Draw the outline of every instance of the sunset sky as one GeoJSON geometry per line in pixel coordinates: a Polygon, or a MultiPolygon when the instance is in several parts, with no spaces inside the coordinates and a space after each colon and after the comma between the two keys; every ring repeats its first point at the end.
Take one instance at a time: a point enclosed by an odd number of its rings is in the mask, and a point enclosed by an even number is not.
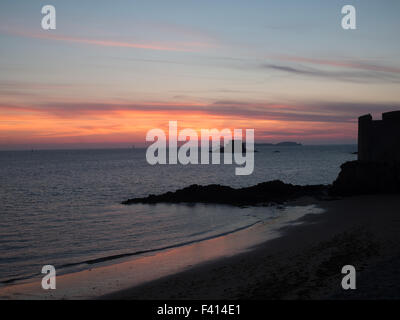
{"type": "Polygon", "coordinates": [[[153,128],[167,128],[169,121],[176,120],[180,129],[188,127],[198,130],[202,128],[254,128],[257,142],[297,141],[308,144],[356,143],[357,117],[368,112],[379,118],[381,112],[400,109],[400,19],[400,1],[322,1],[268,1],[210,0],[86,1],[21,1],[1,0],[0,5],[0,149],[87,147],[128,147],[133,144],[144,145],[146,132],[153,128]],[[57,29],[45,31],[41,27],[41,7],[47,4],[55,5],[57,13],[57,29]],[[357,30],[344,30],[341,26],[341,7],[347,4],[355,5],[357,12],[357,30]]]}

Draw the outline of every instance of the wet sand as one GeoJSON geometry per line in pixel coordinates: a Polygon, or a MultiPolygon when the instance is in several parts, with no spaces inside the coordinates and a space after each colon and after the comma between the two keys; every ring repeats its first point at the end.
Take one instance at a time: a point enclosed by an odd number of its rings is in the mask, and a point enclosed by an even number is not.
{"type": "Polygon", "coordinates": [[[282,227],[283,236],[255,246],[250,251],[226,258],[201,264],[186,271],[138,286],[101,297],[105,299],[395,299],[400,297],[400,197],[396,195],[380,195],[378,196],[360,196],[331,201],[321,201],[316,204],[325,209],[325,213],[317,215],[308,215],[301,218],[298,224],[282,227]],[[344,265],[353,265],[357,272],[357,290],[343,290],[341,286],[342,275],[341,270],[344,265]]]}

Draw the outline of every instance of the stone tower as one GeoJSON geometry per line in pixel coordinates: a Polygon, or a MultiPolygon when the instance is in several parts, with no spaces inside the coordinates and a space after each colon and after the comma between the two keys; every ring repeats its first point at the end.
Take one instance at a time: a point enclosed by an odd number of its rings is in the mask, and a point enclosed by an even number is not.
{"type": "Polygon", "coordinates": [[[382,113],[382,120],[373,120],[370,114],[359,117],[358,124],[359,122],[358,133],[358,160],[368,162],[395,163],[400,163],[400,111],[393,111],[393,112],[382,113]]]}

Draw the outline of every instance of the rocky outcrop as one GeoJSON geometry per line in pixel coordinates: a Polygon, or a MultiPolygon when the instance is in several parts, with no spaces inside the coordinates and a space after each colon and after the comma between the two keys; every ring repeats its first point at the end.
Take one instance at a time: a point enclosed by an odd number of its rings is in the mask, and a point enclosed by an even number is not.
{"type": "Polygon", "coordinates": [[[385,193],[395,193],[400,192],[400,164],[379,162],[352,161],[341,164],[341,171],[332,186],[331,190],[332,194],[341,195],[378,194],[385,193]]]}
{"type": "Polygon", "coordinates": [[[203,186],[195,184],[179,190],[158,195],[150,195],[146,197],[129,199],[121,203],[123,204],[130,204],[143,203],[147,204],[164,203],[203,203],[226,204],[238,206],[249,205],[257,205],[273,203],[280,203],[300,197],[305,196],[310,196],[328,199],[337,196],[348,196],[366,194],[400,193],[400,164],[354,161],[344,163],[341,167],[341,171],[332,185],[310,185],[302,186],[283,183],[282,181],[277,180],[260,183],[254,186],[236,189],[231,187],[217,184],[203,186]]]}
{"type": "Polygon", "coordinates": [[[275,180],[258,184],[250,187],[236,189],[231,187],[216,184],[207,186],[193,185],[173,192],[169,192],[159,195],[150,195],[147,197],[130,199],[121,203],[126,204],[145,203],[149,204],[156,203],[208,203],[238,205],[251,205],[272,203],[273,202],[278,203],[299,197],[308,195],[313,196],[323,195],[327,193],[328,186],[322,185],[298,186],[299,185],[286,184],[279,180],[275,180]]]}

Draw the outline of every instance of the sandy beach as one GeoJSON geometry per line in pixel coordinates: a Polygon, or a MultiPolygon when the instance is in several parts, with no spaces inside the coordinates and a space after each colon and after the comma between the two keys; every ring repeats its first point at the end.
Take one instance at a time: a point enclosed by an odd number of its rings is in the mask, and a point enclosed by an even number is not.
{"type": "MultiPolygon", "coordinates": [[[[382,298],[387,299],[398,298],[400,294],[397,284],[400,280],[400,244],[399,240],[400,218],[400,198],[396,195],[377,195],[352,197],[334,200],[317,201],[311,198],[303,198],[288,203],[287,210],[292,212],[290,219],[277,219],[278,223],[271,221],[270,225],[258,224],[246,229],[219,237],[135,259],[127,259],[97,266],[93,269],[57,276],[57,290],[42,290],[39,280],[0,288],[0,299],[194,299],[335,299],[382,298]],[[344,291],[341,287],[342,266],[352,264],[357,270],[357,289],[344,291]],[[293,211],[298,213],[298,219],[293,220],[293,211]]],[[[280,209],[285,216],[285,209],[280,209]]]]}
{"type": "MultiPolygon", "coordinates": [[[[283,236],[255,246],[251,251],[203,264],[186,271],[139,286],[101,297],[105,299],[392,299],[400,297],[400,244],[399,240],[400,220],[400,198],[396,195],[381,195],[377,196],[361,196],[329,201],[321,201],[316,204],[325,209],[326,213],[315,215],[307,215],[300,219],[297,224],[282,228],[283,236]],[[341,271],[343,265],[353,265],[357,272],[357,290],[342,290],[341,285],[342,276],[341,271]]],[[[302,199],[295,204],[301,204],[302,199]]]]}

